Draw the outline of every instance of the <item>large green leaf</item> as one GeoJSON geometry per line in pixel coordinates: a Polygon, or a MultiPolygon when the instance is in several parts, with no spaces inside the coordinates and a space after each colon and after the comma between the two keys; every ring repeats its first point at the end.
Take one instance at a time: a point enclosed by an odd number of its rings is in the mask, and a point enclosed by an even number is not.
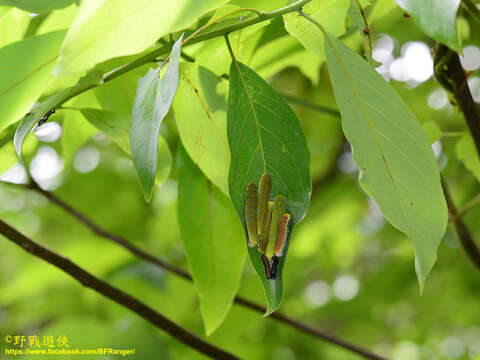
{"type": "Polygon", "coordinates": [[[469,135],[465,135],[460,139],[456,145],[456,153],[459,160],[463,161],[465,166],[475,177],[480,182],[480,159],[474,143],[473,138],[469,135]]]}
{"type": "Polygon", "coordinates": [[[456,16],[461,0],[395,0],[398,5],[412,16],[424,33],[430,36],[434,39],[457,51],[461,51],[461,46],[457,31],[456,16]]]}
{"type": "MultiPolygon", "coordinates": [[[[310,157],[303,132],[295,114],[282,98],[258,75],[244,64],[233,61],[230,70],[230,84],[227,119],[228,125],[228,137],[231,154],[231,163],[229,173],[229,188],[232,201],[239,217],[245,225],[244,207],[246,187],[251,182],[258,183],[263,173],[271,174],[272,182],[270,201],[278,194],[283,194],[286,199],[286,209],[292,215],[293,224],[298,223],[305,215],[309,205],[311,186],[309,174],[310,157]]],[[[276,279],[267,279],[260,255],[256,248],[248,247],[250,259],[262,282],[267,302],[267,316],[280,306],[282,295],[282,272],[287,250],[280,259],[276,279]]]]}
{"type": "Polygon", "coordinates": [[[331,79],[337,104],[341,113],[344,132],[353,149],[354,159],[361,171],[360,184],[367,193],[375,199],[387,220],[412,240],[416,258],[416,270],[421,289],[437,257],[437,249],[445,232],[448,218],[447,209],[440,182],[440,178],[436,160],[425,132],[408,107],[398,94],[368,63],[337,39],[329,34],[325,46],[329,73],[331,79]]]}
{"type": "MultiPolygon", "coordinates": [[[[330,32],[335,35],[339,35],[344,33],[346,29],[345,22],[347,16],[347,12],[350,6],[350,0],[313,0],[304,6],[303,11],[318,21],[330,32]]],[[[323,34],[316,26],[296,13],[290,13],[283,16],[286,30],[293,36],[299,40],[306,49],[318,55],[321,59],[325,59],[323,43],[323,34]]]]}
{"type": "Polygon", "coordinates": [[[38,124],[41,119],[53,109],[55,109],[62,104],[77,95],[99,84],[102,79],[102,75],[100,72],[94,71],[82,78],[73,86],[57,92],[40,103],[33,113],[26,115],[21,121],[15,133],[13,141],[17,154],[21,159],[21,151],[23,143],[28,134],[36,124],[38,124]]]}
{"type": "Polygon", "coordinates": [[[215,331],[222,324],[230,309],[234,298],[239,287],[245,256],[245,248],[243,244],[243,231],[230,201],[220,190],[210,183],[188,156],[182,147],[179,151],[178,162],[179,191],[178,200],[178,215],[181,238],[200,300],[200,308],[207,335],[215,331]]]}
{"type": "Polygon", "coordinates": [[[75,0],[0,0],[0,5],[5,5],[17,7],[30,12],[36,13],[40,13],[49,12],[53,10],[63,8],[73,3],[75,0]]]}
{"type": "Polygon", "coordinates": [[[157,156],[159,132],[161,122],[170,109],[172,103],[176,93],[179,81],[179,64],[181,44],[183,36],[174,43],[167,69],[163,77],[159,79],[160,72],[161,68],[154,69],[150,69],[146,75],[139,80],[137,91],[132,111],[130,133],[130,144],[132,157],[137,171],[146,201],[150,202],[153,194],[157,164],[157,156]]]}
{"type": "MultiPolygon", "coordinates": [[[[87,108],[82,108],[80,111],[90,124],[110,137],[120,148],[127,155],[131,158],[129,139],[130,115],[97,109],[87,108]]],[[[167,143],[162,137],[158,137],[157,165],[155,183],[158,187],[167,179],[170,173],[172,162],[172,157],[167,143]]]]}
{"type": "Polygon", "coordinates": [[[0,47],[2,47],[13,42],[18,41],[22,39],[28,27],[30,21],[30,17],[28,13],[18,9],[14,8],[2,7],[0,5],[0,47]]]}
{"type": "Polygon", "coordinates": [[[188,154],[210,180],[226,194],[228,194],[228,170],[230,159],[227,136],[226,112],[227,108],[227,83],[206,68],[192,64],[182,64],[181,71],[181,80],[176,98],[174,102],[174,109],[179,135],[188,154]]]}
{"type": "Polygon", "coordinates": [[[200,1],[188,0],[166,1],[144,0],[119,0],[115,1],[103,0],[85,0],[81,2],[78,16],[70,28],[63,44],[59,61],[55,71],[60,74],[83,73],[97,64],[111,58],[138,53],[145,50],[166,34],[178,31],[189,26],[203,14],[226,2],[226,0],[206,0],[200,1]]]}
{"type": "Polygon", "coordinates": [[[0,107],[2,110],[2,115],[0,118],[0,131],[19,119],[26,114],[34,103],[48,86],[51,78],[50,72],[58,55],[58,50],[66,31],[58,31],[38,36],[33,36],[21,41],[10,44],[0,49],[0,107]]]}

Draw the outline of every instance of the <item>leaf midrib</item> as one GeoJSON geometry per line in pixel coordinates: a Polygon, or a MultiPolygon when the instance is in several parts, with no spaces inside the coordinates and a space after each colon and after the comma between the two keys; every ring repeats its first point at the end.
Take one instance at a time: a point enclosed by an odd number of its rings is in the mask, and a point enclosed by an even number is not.
{"type": "Polygon", "coordinates": [[[361,110],[367,122],[369,130],[375,142],[375,144],[382,157],[382,160],[386,168],[394,189],[394,191],[400,206],[401,212],[407,227],[407,234],[413,239],[411,227],[398,191],[397,185],[393,176],[389,165],[386,159],[382,149],[376,136],[374,130],[373,126],[364,108],[363,103],[360,96],[359,96],[339,53],[338,52],[329,36],[325,36],[329,45],[338,61],[346,79],[351,88],[353,93],[357,100],[361,110]]]}
{"type": "Polygon", "coordinates": [[[247,85],[245,79],[244,79],[237,62],[236,59],[232,59],[232,60],[236,67],[240,78],[242,82],[245,92],[247,95],[250,105],[253,114],[255,119],[257,130],[258,131],[259,147],[261,148],[263,161],[264,173],[267,173],[266,167],[266,163],[263,145],[261,131],[259,122],[254,105],[253,100],[250,93],[247,85]]]}

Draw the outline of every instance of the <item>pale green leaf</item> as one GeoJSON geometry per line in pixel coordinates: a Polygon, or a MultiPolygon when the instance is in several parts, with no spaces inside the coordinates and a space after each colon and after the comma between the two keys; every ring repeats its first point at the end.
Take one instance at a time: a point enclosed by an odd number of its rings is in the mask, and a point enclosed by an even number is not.
{"type": "MultiPolygon", "coordinates": [[[[231,64],[228,110],[227,116],[229,145],[231,153],[231,163],[229,171],[229,188],[232,201],[239,217],[245,225],[245,194],[247,186],[250,182],[258,183],[264,173],[270,174],[272,179],[270,200],[280,193],[286,197],[286,208],[292,217],[293,225],[302,220],[308,209],[312,187],[309,174],[310,157],[303,132],[295,114],[283,99],[273,89],[270,85],[252,70],[243,64],[235,61],[231,64]]],[[[256,247],[248,247],[246,239],[243,243],[247,246],[250,259],[263,285],[267,302],[266,316],[279,307],[282,299],[282,272],[288,248],[289,240],[288,238],[286,248],[279,261],[276,279],[267,279],[261,257],[256,247]]]]}
{"type": "Polygon", "coordinates": [[[22,119],[15,133],[13,141],[17,154],[21,159],[21,151],[23,142],[32,128],[48,113],[73,97],[96,85],[98,85],[102,79],[102,74],[98,72],[92,72],[79,80],[73,87],[67,88],[56,93],[40,103],[33,113],[29,114],[22,119]]]}
{"type": "Polygon", "coordinates": [[[11,168],[18,160],[18,159],[15,153],[12,143],[10,143],[0,148],[0,174],[1,174],[11,168]]]}
{"type": "Polygon", "coordinates": [[[207,69],[193,64],[182,64],[181,71],[181,80],[176,98],[173,105],[178,131],[183,144],[188,154],[210,180],[226,194],[228,194],[228,170],[230,159],[227,136],[226,112],[227,108],[226,96],[227,92],[227,85],[223,80],[207,69]]]}
{"type": "MultiPolygon", "coordinates": [[[[107,135],[119,146],[122,151],[131,158],[129,139],[130,115],[97,109],[84,108],[79,110],[93,126],[107,135]]],[[[155,183],[158,187],[167,179],[170,173],[172,162],[172,157],[167,143],[162,137],[158,137],[157,165],[155,183]]]]}
{"type": "Polygon", "coordinates": [[[457,158],[463,162],[465,166],[475,177],[480,182],[480,159],[471,135],[465,135],[460,139],[456,145],[456,150],[457,158]]]}
{"type": "Polygon", "coordinates": [[[432,144],[441,138],[443,133],[441,129],[438,126],[436,122],[432,121],[429,121],[422,124],[424,130],[427,135],[428,138],[430,143],[432,144]]]}
{"type": "Polygon", "coordinates": [[[24,36],[27,29],[30,21],[30,17],[28,13],[18,9],[5,7],[0,7],[0,48],[8,44],[21,40],[24,36]]]}
{"type": "Polygon", "coordinates": [[[331,79],[337,104],[341,113],[344,132],[353,149],[353,157],[360,170],[360,184],[367,193],[375,199],[387,220],[411,239],[416,254],[416,270],[421,289],[437,257],[437,249],[445,232],[448,219],[447,209],[440,182],[440,178],[436,160],[425,132],[408,107],[395,90],[364,60],[335,37],[328,35],[328,40],[325,44],[329,74],[331,79]]]}
{"type": "Polygon", "coordinates": [[[175,43],[172,49],[167,69],[163,77],[159,80],[160,68],[155,70],[150,69],[146,75],[139,80],[137,91],[132,111],[130,133],[130,144],[132,157],[137,171],[146,201],[150,202],[153,195],[154,186],[157,164],[157,156],[159,132],[161,122],[170,109],[172,103],[176,93],[179,81],[179,63],[181,47],[182,35],[175,43]]]}
{"type": "Polygon", "coordinates": [[[10,44],[0,49],[0,107],[2,110],[2,115],[0,118],[0,131],[19,119],[26,114],[47,87],[50,81],[51,77],[50,73],[58,56],[58,50],[66,31],[58,31],[38,36],[33,36],[21,41],[10,44]]]}
{"type": "Polygon", "coordinates": [[[308,78],[315,84],[318,84],[322,59],[315,54],[306,50],[296,39],[291,36],[283,36],[268,43],[258,48],[253,55],[249,62],[249,66],[257,71],[259,75],[265,78],[269,78],[287,67],[296,67],[308,78]]]}
{"type": "MultiPolygon", "coordinates": [[[[369,31],[369,27],[366,18],[365,7],[367,6],[358,0],[352,0],[348,11],[348,15],[356,27],[362,38],[363,42],[365,57],[370,64],[375,67],[382,65],[372,59],[372,49],[371,34],[365,33],[365,29],[369,31]]],[[[368,3],[367,0],[363,2],[368,3]]]]}
{"type": "Polygon", "coordinates": [[[146,0],[85,0],[81,2],[78,16],[70,28],[63,44],[60,58],[54,73],[59,74],[83,73],[97,64],[111,58],[139,53],[156,43],[158,39],[167,34],[181,30],[191,25],[202,15],[226,2],[226,0],[204,0],[199,2],[192,0],[162,1],[146,0]]]}
{"type": "MultiPolygon", "coordinates": [[[[345,21],[347,16],[347,12],[350,6],[350,0],[313,0],[304,6],[303,11],[310,16],[321,23],[327,30],[334,35],[342,35],[346,30],[345,21]]],[[[307,50],[312,52],[324,60],[325,56],[323,42],[323,34],[315,25],[296,13],[290,13],[283,16],[286,30],[293,36],[298,39],[307,50]]]]}
{"type": "Polygon", "coordinates": [[[211,334],[222,324],[228,313],[239,287],[245,256],[245,250],[242,226],[229,199],[220,190],[210,183],[182,148],[179,152],[178,163],[178,176],[179,180],[178,191],[178,216],[181,240],[184,247],[194,282],[200,301],[200,310],[207,335],[211,334]]]}
{"type": "Polygon", "coordinates": [[[29,12],[40,13],[49,12],[53,10],[63,8],[73,3],[75,0],[0,0],[0,5],[4,5],[17,7],[29,12]]]}
{"type": "MultiPolygon", "coordinates": [[[[219,37],[204,42],[197,51],[193,52],[192,55],[198,64],[210,70],[219,76],[228,73],[230,64],[230,57],[223,37],[219,37]]],[[[247,63],[252,55],[259,40],[263,34],[263,30],[269,23],[269,21],[264,21],[234,32],[229,35],[229,40],[235,53],[236,58],[240,61],[247,63]]],[[[216,11],[211,19],[216,19],[225,14],[234,10],[239,10],[238,6],[227,5],[216,11]]],[[[257,16],[257,15],[245,13],[242,17],[244,18],[257,16]]],[[[226,26],[222,21],[221,26],[226,26]]],[[[238,21],[237,17],[234,21],[238,21]]]]}
{"type": "Polygon", "coordinates": [[[411,16],[423,31],[424,33],[454,50],[461,51],[461,46],[457,31],[456,17],[461,0],[395,0],[397,4],[411,16]]]}
{"type": "Polygon", "coordinates": [[[78,8],[76,4],[73,4],[65,8],[53,11],[41,24],[38,28],[36,34],[38,35],[58,30],[64,29],[68,29],[73,22],[78,12],[78,8]]]}

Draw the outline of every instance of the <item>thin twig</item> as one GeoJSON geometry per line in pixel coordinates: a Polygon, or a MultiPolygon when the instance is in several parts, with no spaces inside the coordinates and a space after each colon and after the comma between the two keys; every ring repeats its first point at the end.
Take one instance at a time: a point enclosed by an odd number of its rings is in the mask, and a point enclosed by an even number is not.
{"type": "Polygon", "coordinates": [[[465,253],[475,267],[480,271],[480,250],[477,246],[468,228],[459,215],[451,197],[448,186],[446,180],[442,177],[441,181],[444,194],[447,202],[449,217],[455,231],[455,233],[459,241],[463,248],[465,253]]]}
{"type": "Polygon", "coordinates": [[[341,116],[340,112],[338,110],[322,105],[310,102],[310,101],[295,97],[286,93],[280,93],[281,96],[288,102],[292,104],[304,107],[313,110],[320,112],[327,113],[329,114],[340,118],[341,116]]]}
{"type": "Polygon", "coordinates": [[[31,254],[49,263],[62,270],[78,281],[84,286],[92,289],[120,305],[124,306],[186,345],[214,359],[227,359],[231,360],[239,358],[228,352],[206,341],[200,337],[186,329],[178,325],[169,319],[132,296],[102,280],[94,276],[67,258],[52,251],[30,239],[0,219],[0,233],[8,239],[31,254]]]}
{"type": "MultiPolygon", "coordinates": [[[[113,241],[126,249],[139,258],[146,260],[160,267],[189,281],[193,281],[191,275],[187,272],[153,255],[152,255],[137,247],[124,238],[111,233],[105,230],[95,223],[90,219],[69,205],[52,193],[41,189],[36,183],[32,182],[26,187],[43,195],[52,202],[63,209],[69,214],[74,217],[96,234],[102,237],[113,241]]],[[[333,335],[310,326],[283,314],[277,311],[269,316],[315,337],[337,345],[345,349],[362,356],[367,359],[380,360],[385,360],[385,358],[373,353],[368,350],[357,345],[339,338],[333,335]]],[[[235,303],[246,307],[262,314],[267,310],[264,307],[240,296],[236,296],[234,300],[235,303]]]]}

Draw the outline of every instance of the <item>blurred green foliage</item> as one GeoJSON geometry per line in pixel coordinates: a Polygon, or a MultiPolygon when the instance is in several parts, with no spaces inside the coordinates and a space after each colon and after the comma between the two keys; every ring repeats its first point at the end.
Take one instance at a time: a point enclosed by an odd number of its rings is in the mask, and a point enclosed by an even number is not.
{"type": "MultiPolygon", "coordinates": [[[[295,229],[283,274],[284,298],[280,311],[396,360],[474,359],[480,351],[480,274],[468,261],[449,227],[439,248],[438,259],[420,297],[414,267],[414,254],[409,240],[385,221],[374,202],[360,189],[349,146],[345,143],[339,117],[296,105],[292,105],[303,127],[312,159],[311,172],[314,190],[308,215],[295,229]]],[[[198,359],[203,357],[128,311],[80,285],[57,269],[37,259],[0,237],[0,358],[4,357],[5,335],[66,335],[72,348],[135,348],[135,359],[198,359]]],[[[92,136],[85,119],[78,113],[74,121],[83,122],[82,142],[69,148],[76,135],[75,128],[68,130],[72,109],[53,114],[50,121],[63,125],[64,137],[49,143],[34,135],[27,139],[22,153],[29,171],[39,164],[38,156],[48,147],[66,159],[64,168],[49,185],[58,196],[111,232],[125,237],[141,248],[187,270],[185,252],[180,242],[177,215],[177,174],[175,160],[170,176],[156,192],[151,204],[145,204],[132,161],[110,138],[98,133],[92,136]]],[[[144,262],[109,241],[94,235],[80,223],[38,194],[19,185],[2,182],[0,186],[0,217],[34,239],[63,254],[89,271],[132,294],[178,323],[198,334],[204,334],[197,293],[191,283],[144,262]]],[[[208,340],[246,359],[292,360],[297,359],[359,359],[357,355],[309,336],[251,310],[234,305],[224,323],[208,340]]],[[[281,23],[272,21],[243,42],[255,41],[248,65],[265,77],[278,92],[336,109],[326,66],[287,34],[281,23]]],[[[462,115],[432,77],[417,84],[389,79],[421,123],[434,122],[444,134],[436,144],[439,166],[450,186],[455,202],[459,207],[479,193],[479,182],[457,157],[456,147],[460,137],[445,134],[465,133],[467,129],[462,115]],[[435,105],[435,96],[440,97],[442,106],[435,105]]],[[[377,0],[367,10],[374,41],[378,46],[387,34],[392,40],[391,56],[398,59],[406,42],[422,41],[431,49],[435,43],[391,0],[377,0]]],[[[97,99],[88,101],[88,106],[125,114],[130,112],[138,78],[148,70],[147,65],[92,91],[97,99]]],[[[239,294],[258,303],[264,302],[263,290],[251,264],[246,261],[239,294]]],[[[463,46],[480,45],[480,24],[461,8],[458,21],[463,46]]],[[[176,126],[174,112],[169,112],[160,131],[172,154],[176,154],[180,139],[176,126]]],[[[480,207],[474,207],[463,217],[475,238],[480,239],[480,207]]],[[[283,6],[286,1],[272,0],[263,2],[235,0],[233,4],[270,10],[283,6]]],[[[0,148],[0,169],[3,173],[14,163],[12,142],[0,148]]],[[[0,37],[4,42],[17,40],[25,30],[24,19],[10,20],[12,36],[0,37]]],[[[341,39],[360,54],[363,50],[361,34],[348,31],[341,39]]],[[[52,21],[50,31],[65,28],[72,19],[56,28],[56,13],[71,11],[75,6],[53,11],[44,22],[52,21]]],[[[62,78],[50,84],[51,89],[63,88],[63,83],[71,85],[77,80],[62,78]]],[[[196,45],[184,50],[193,56],[202,47],[196,45]]],[[[480,78],[478,68],[470,79],[480,78]]]]}

